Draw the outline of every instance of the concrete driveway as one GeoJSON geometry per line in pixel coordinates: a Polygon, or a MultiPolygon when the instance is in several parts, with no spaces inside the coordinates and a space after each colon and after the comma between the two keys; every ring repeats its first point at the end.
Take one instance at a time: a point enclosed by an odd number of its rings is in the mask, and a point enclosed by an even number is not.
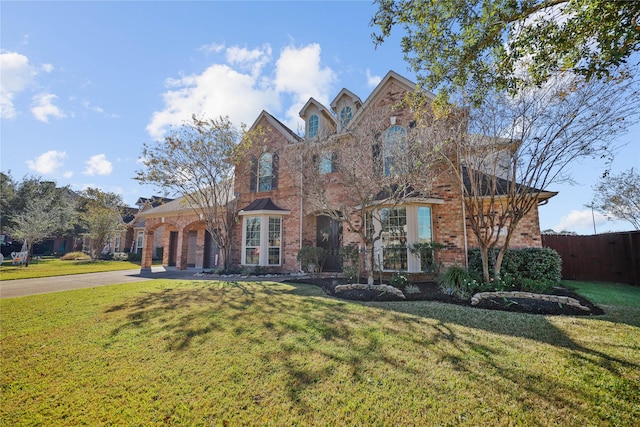
{"type": "Polygon", "coordinates": [[[142,272],[138,269],[132,270],[115,271],[40,278],[0,281],[0,298],[2,299],[61,291],[141,281],[152,279],[184,279],[203,280],[193,275],[202,269],[190,269],[184,270],[166,269],[162,267],[153,267],[151,271],[142,272]]]}

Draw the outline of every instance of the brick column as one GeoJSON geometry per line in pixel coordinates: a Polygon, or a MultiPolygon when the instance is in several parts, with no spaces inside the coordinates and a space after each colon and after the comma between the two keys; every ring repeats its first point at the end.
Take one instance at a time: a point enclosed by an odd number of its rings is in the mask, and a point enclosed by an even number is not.
{"type": "Polygon", "coordinates": [[[152,265],[153,253],[154,248],[153,241],[154,232],[145,229],[144,235],[143,248],[141,256],[141,269],[150,270],[152,265]]]}

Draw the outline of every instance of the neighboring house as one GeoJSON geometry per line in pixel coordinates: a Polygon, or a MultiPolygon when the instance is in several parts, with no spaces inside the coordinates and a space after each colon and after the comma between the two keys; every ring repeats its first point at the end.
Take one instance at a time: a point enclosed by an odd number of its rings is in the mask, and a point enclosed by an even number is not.
{"type": "MultiPolygon", "coordinates": [[[[153,196],[149,198],[140,197],[136,202],[137,210],[131,220],[127,222],[127,228],[125,240],[125,246],[120,250],[133,253],[142,254],[145,242],[144,234],[145,224],[144,213],[164,205],[173,201],[175,199],[158,196],[153,196]]],[[[157,248],[164,248],[164,237],[161,229],[154,236],[152,248],[152,258],[156,259],[157,248]]]]}
{"type": "MultiPolygon", "coordinates": [[[[301,247],[309,245],[323,247],[330,256],[324,271],[340,271],[342,267],[338,254],[342,246],[362,243],[355,232],[312,209],[294,181],[295,176],[282,159],[304,140],[266,111],[261,111],[251,129],[260,128],[266,137],[252,155],[252,173],[235,177],[235,201],[239,218],[233,237],[231,265],[277,272],[297,272],[302,268],[296,258],[301,247]]],[[[373,223],[374,229],[383,231],[381,239],[375,243],[384,271],[421,272],[420,259],[406,250],[398,255],[398,246],[422,242],[437,242],[445,246],[438,254],[443,265],[464,265],[466,250],[477,245],[471,231],[467,230],[460,190],[447,175],[437,177],[428,196],[407,198],[399,205],[387,208],[393,219],[389,224],[373,223]]],[[[378,104],[398,105],[407,92],[414,92],[415,84],[394,72],[389,72],[364,102],[346,88],[340,91],[328,108],[311,97],[299,114],[305,122],[305,139],[334,134],[340,137],[341,144],[349,144],[348,130],[368,123],[364,116],[378,104]]],[[[144,239],[164,232],[164,265],[175,265],[179,270],[191,266],[206,268],[221,265],[211,260],[216,249],[203,225],[188,207],[178,200],[137,215],[145,220],[144,239]]],[[[538,211],[534,208],[520,223],[510,244],[514,247],[541,246],[538,211]]],[[[383,120],[389,125],[381,137],[396,138],[412,126],[414,115],[407,109],[395,111],[383,120]]],[[[341,173],[333,168],[331,155],[318,160],[318,166],[324,174],[341,173]]],[[[142,260],[142,268],[150,268],[153,249],[145,243],[142,260]]],[[[339,186],[329,186],[326,191],[333,197],[342,198],[350,189],[339,186]]],[[[381,159],[380,173],[389,173],[384,155],[379,152],[381,159]]],[[[541,193],[540,203],[556,194],[541,193]]]]}

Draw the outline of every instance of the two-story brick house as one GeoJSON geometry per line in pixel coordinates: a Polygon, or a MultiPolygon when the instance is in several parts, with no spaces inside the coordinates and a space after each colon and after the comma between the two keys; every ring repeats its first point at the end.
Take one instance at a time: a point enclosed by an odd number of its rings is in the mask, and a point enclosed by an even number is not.
{"type": "MultiPolygon", "coordinates": [[[[276,272],[297,272],[302,268],[296,258],[302,246],[321,246],[329,255],[324,270],[337,271],[341,269],[338,253],[341,246],[361,243],[361,237],[351,229],[325,215],[304,195],[304,187],[292,164],[298,146],[310,139],[330,136],[340,144],[350,144],[350,137],[358,127],[370,126],[371,118],[366,115],[382,106],[399,105],[406,93],[415,90],[415,84],[394,72],[389,72],[364,102],[348,89],[342,89],[327,108],[312,97],[299,112],[305,123],[305,137],[300,137],[268,112],[262,111],[251,128],[260,129],[264,137],[251,153],[251,172],[235,177],[235,202],[239,220],[233,236],[231,265],[256,268],[276,272]]],[[[467,228],[460,188],[445,173],[435,178],[428,195],[413,195],[392,206],[376,205],[375,209],[386,209],[387,222],[372,221],[370,227],[381,232],[382,238],[374,244],[384,270],[421,271],[420,259],[408,250],[398,256],[397,247],[423,242],[437,242],[446,246],[439,254],[444,265],[464,265],[466,249],[475,246],[472,233],[467,228]]],[[[145,212],[145,236],[151,236],[160,227],[167,226],[172,230],[165,235],[174,235],[174,241],[166,240],[164,265],[169,265],[171,259],[179,269],[190,265],[201,268],[214,267],[205,255],[216,251],[210,239],[206,239],[206,232],[195,216],[182,208],[172,211],[168,203],[161,209],[145,212]]],[[[401,138],[414,123],[413,113],[408,109],[395,108],[384,117],[375,117],[377,124],[382,126],[377,143],[361,161],[380,162],[380,176],[390,173],[393,162],[383,149],[388,142],[401,138]]],[[[340,182],[340,171],[334,169],[333,153],[314,160],[321,173],[337,177],[327,181],[326,194],[329,200],[345,200],[352,189],[340,182]]],[[[519,224],[511,243],[514,247],[541,246],[537,209],[533,209],[519,224]]],[[[142,268],[150,268],[151,258],[145,246],[142,268]]],[[[540,200],[552,197],[555,193],[540,193],[540,200]]]]}

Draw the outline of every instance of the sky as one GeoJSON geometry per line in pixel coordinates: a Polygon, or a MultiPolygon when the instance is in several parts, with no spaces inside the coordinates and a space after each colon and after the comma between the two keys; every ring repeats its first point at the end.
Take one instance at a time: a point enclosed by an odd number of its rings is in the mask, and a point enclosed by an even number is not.
{"type": "MultiPolygon", "coordinates": [[[[19,182],[24,176],[36,176],[76,190],[93,187],[120,194],[127,205],[133,206],[138,198],[164,194],[161,189],[141,185],[133,179],[142,166],[140,159],[144,143],[152,143],[195,113],[212,117],[229,116],[233,124],[251,124],[264,109],[297,132],[303,125],[297,113],[311,96],[326,106],[345,87],[364,100],[390,69],[415,82],[415,76],[402,56],[399,27],[382,46],[375,47],[370,36],[375,29],[368,25],[377,8],[368,1],[292,1],[230,2],[109,1],[36,2],[0,1],[0,170],[19,182]]],[[[540,228],[585,233],[632,230],[628,222],[612,221],[586,207],[593,198],[593,188],[605,168],[600,161],[578,161],[571,169],[574,185],[556,183],[547,190],[560,192],[540,209],[540,228]]],[[[615,142],[620,148],[610,168],[613,174],[632,168],[640,171],[640,124],[636,124],[615,142]]]]}

